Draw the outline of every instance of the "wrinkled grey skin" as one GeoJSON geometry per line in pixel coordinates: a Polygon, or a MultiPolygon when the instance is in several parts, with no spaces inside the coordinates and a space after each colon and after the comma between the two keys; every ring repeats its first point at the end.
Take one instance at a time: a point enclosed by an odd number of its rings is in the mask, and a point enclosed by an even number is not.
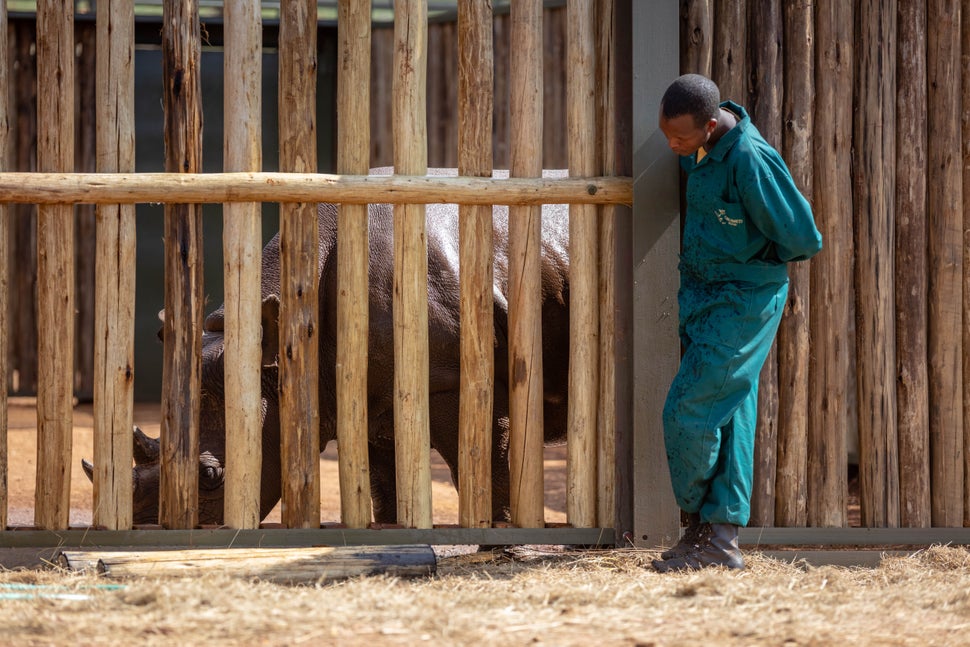
{"type": "MultiPolygon", "coordinates": [[[[459,336],[458,211],[456,205],[427,205],[427,220],[430,380],[430,442],[447,463],[457,484],[459,399],[459,336]]],[[[369,454],[374,520],[379,523],[396,522],[395,466],[393,432],[393,338],[392,311],[393,253],[392,206],[371,204],[369,215],[370,237],[369,357],[368,388],[369,454]]],[[[542,282],[544,390],[545,394],[544,418],[546,441],[560,441],[565,437],[568,348],[568,207],[551,204],[543,208],[542,282]]],[[[206,317],[203,340],[200,454],[199,524],[220,524],[223,516],[225,438],[223,356],[223,308],[206,317]]],[[[494,207],[494,268],[495,388],[492,455],[494,513],[496,520],[508,519],[509,486],[508,457],[508,208],[494,207]]],[[[319,207],[320,330],[320,449],[335,438],[336,278],[337,274],[336,207],[325,203],[319,207]]],[[[280,431],[276,364],[264,365],[262,377],[263,419],[263,450],[260,515],[264,518],[281,498],[280,431]]],[[[136,431],[134,481],[134,523],[157,523],[159,487],[158,441],[136,431]]],[[[275,338],[278,306],[280,260],[277,235],[262,251],[262,295],[264,302],[264,337],[275,338]]]]}

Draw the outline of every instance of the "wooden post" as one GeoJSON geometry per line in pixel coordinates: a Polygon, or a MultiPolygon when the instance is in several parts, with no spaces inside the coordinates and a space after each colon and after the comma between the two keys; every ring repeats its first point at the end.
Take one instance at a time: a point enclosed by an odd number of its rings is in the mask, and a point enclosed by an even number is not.
{"type": "MultiPolygon", "coordinates": [[[[395,369],[395,443],[398,522],[408,527],[429,528],[432,522],[430,462],[429,384],[427,274],[427,247],[425,229],[425,207],[421,203],[394,206],[394,293],[393,306],[395,369]]],[[[426,109],[427,31],[427,0],[399,0],[395,5],[394,33],[393,128],[395,174],[422,175],[427,173],[426,109]]]]}
{"type": "MultiPolygon", "coordinates": [[[[282,495],[283,505],[282,521],[288,527],[320,527],[320,473],[319,469],[320,439],[319,390],[319,282],[318,278],[319,234],[317,204],[313,202],[280,204],[281,308],[279,339],[279,377],[283,479],[282,495]]],[[[279,110],[280,169],[287,172],[313,173],[317,172],[316,88],[317,66],[317,5],[309,0],[288,0],[281,5],[279,110]]],[[[341,442],[341,461],[347,447],[341,442]]],[[[355,111],[354,116],[367,113],[355,111]]]]}
{"type": "MultiPolygon", "coordinates": [[[[492,522],[492,489],[491,441],[493,432],[494,378],[493,243],[492,207],[485,205],[459,205],[460,262],[461,382],[459,421],[459,522],[462,527],[490,527],[492,522]]],[[[487,0],[460,0],[458,17],[459,84],[458,91],[458,175],[490,177],[492,173],[493,77],[493,44],[491,3],[487,0]]]]}
{"type": "MultiPolygon", "coordinates": [[[[618,215],[616,206],[608,205],[597,208],[599,257],[598,282],[599,343],[598,362],[600,375],[596,417],[597,479],[595,486],[596,494],[597,526],[616,528],[618,507],[617,502],[616,433],[617,427],[617,360],[618,312],[620,308],[617,296],[616,236],[618,215]]],[[[617,125],[617,65],[618,48],[615,31],[623,28],[616,25],[620,10],[614,0],[598,0],[594,7],[595,15],[593,23],[596,58],[596,99],[595,114],[597,173],[618,174],[617,132],[623,128],[617,125]]]]}
{"type": "MultiPolygon", "coordinates": [[[[94,354],[94,525],[114,530],[129,529],[132,523],[132,447],[134,376],[135,252],[135,205],[97,205],[97,243],[94,354]]],[[[132,0],[110,0],[97,6],[97,124],[97,170],[104,173],[133,172],[135,167],[134,104],[134,5],[132,0]]]]}
{"type": "MultiPolygon", "coordinates": [[[[38,211],[38,267],[37,290],[38,326],[38,386],[37,409],[38,436],[35,501],[35,524],[44,529],[66,529],[69,523],[70,501],[70,469],[73,430],[74,292],[73,205],[43,205],[38,211]]],[[[37,3],[37,31],[44,36],[37,41],[38,81],[38,169],[43,172],[67,172],[72,170],[74,161],[74,59],[73,4],[47,0],[37,3]]]]}
{"type": "MultiPolygon", "coordinates": [[[[780,148],[781,143],[783,71],[781,45],[783,34],[782,2],[773,0],[749,5],[749,31],[759,35],[748,42],[751,85],[750,115],[759,130],[771,145],[780,148]]],[[[773,345],[760,374],[758,392],[758,419],[754,452],[754,480],[751,503],[751,517],[749,524],[753,526],[773,526],[778,424],[778,366],[777,343],[773,345]]]]}
{"type": "MultiPolygon", "coordinates": [[[[509,452],[511,488],[510,502],[512,521],[518,527],[540,527],[544,525],[543,486],[543,427],[540,269],[541,207],[511,207],[509,211],[509,347],[510,429],[509,452]]],[[[519,0],[511,5],[511,34],[510,38],[511,82],[510,95],[511,125],[510,177],[540,177],[542,170],[542,0],[519,0]]]]}
{"type": "MultiPolygon", "coordinates": [[[[597,521],[597,416],[599,388],[599,226],[596,207],[591,205],[569,205],[570,292],[570,330],[567,432],[567,521],[575,527],[594,527],[597,521]]],[[[567,6],[567,135],[570,176],[597,176],[595,141],[596,109],[595,98],[596,67],[595,44],[593,35],[594,15],[592,0],[575,0],[567,6]]]]}
{"type": "MultiPolygon", "coordinates": [[[[338,284],[344,287],[338,292],[337,311],[338,321],[337,350],[337,435],[341,498],[341,520],[350,528],[365,528],[371,519],[370,476],[367,443],[368,418],[367,401],[367,384],[369,317],[368,281],[369,239],[367,205],[344,205],[338,208],[338,284]]],[[[370,114],[371,0],[355,0],[340,2],[338,21],[338,124],[337,169],[339,173],[368,175],[370,160],[370,122],[365,117],[370,114]]]]}
{"type": "MultiPolygon", "coordinates": [[[[745,71],[747,44],[747,4],[745,0],[714,0],[712,78],[718,84],[722,98],[742,102],[747,95],[745,71]]],[[[785,47],[800,46],[789,41],[786,33],[785,47]]],[[[784,7],[789,8],[793,3],[786,2],[784,7]]]]}
{"type": "MultiPolygon", "coordinates": [[[[963,351],[963,364],[962,368],[964,444],[964,527],[970,527],[970,455],[966,452],[970,445],[970,359],[967,352],[970,347],[970,283],[970,214],[966,213],[966,204],[964,206],[963,230],[964,234],[963,253],[963,333],[962,337],[963,351]]],[[[967,110],[970,105],[970,2],[963,0],[961,4],[961,43],[962,47],[961,68],[962,105],[963,163],[963,181],[962,186],[964,201],[970,200],[970,160],[970,147],[966,142],[970,141],[970,115],[967,110]]]]}
{"type": "MultiPolygon", "coordinates": [[[[225,353],[224,359],[226,443],[224,521],[227,526],[237,528],[257,528],[260,521],[260,486],[262,434],[261,404],[261,304],[260,281],[261,259],[261,204],[253,203],[227,203],[223,206],[224,216],[225,353]]],[[[261,17],[259,0],[235,0],[225,5],[224,108],[224,166],[227,171],[261,171],[261,17]]]]}
{"type": "Polygon", "coordinates": [[[858,109],[855,114],[855,158],[853,184],[856,261],[855,265],[857,378],[858,390],[860,495],[862,525],[866,527],[897,527],[899,523],[899,487],[896,422],[895,373],[895,329],[893,291],[893,257],[895,166],[886,160],[895,161],[895,129],[885,126],[895,123],[895,40],[896,0],[862,0],[858,5],[859,36],[856,40],[858,109]]]}
{"type": "Polygon", "coordinates": [[[680,73],[695,73],[710,77],[712,68],[712,38],[714,31],[711,0],[680,0],[681,16],[680,24],[681,38],[681,50],[680,73]]]}
{"type": "MultiPolygon", "coordinates": [[[[159,521],[166,528],[193,528],[198,518],[199,432],[201,349],[203,304],[201,207],[196,204],[167,204],[165,208],[165,303],[163,377],[161,432],[161,473],[159,521]]],[[[197,0],[165,0],[163,7],[162,51],[164,87],[166,170],[175,173],[197,173],[201,171],[201,88],[199,71],[201,51],[197,0]]]]}
{"type": "Polygon", "coordinates": [[[826,305],[810,310],[812,361],[810,365],[809,474],[808,524],[812,526],[846,526],[847,471],[846,432],[850,427],[847,403],[850,380],[848,360],[852,342],[850,335],[850,295],[846,287],[851,284],[852,235],[851,214],[845,198],[851,191],[851,181],[845,170],[850,167],[850,142],[852,106],[852,4],[836,0],[816,2],[816,71],[815,114],[826,116],[815,123],[813,161],[815,218],[823,237],[824,250],[813,260],[811,268],[811,302],[826,305]]]}
{"type": "MultiPolygon", "coordinates": [[[[809,356],[810,264],[803,262],[789,265],[789,291],[785,314],[780,324],[778,335],[778,427],[774,519],[774,526],[805,526],[807,522],[807,462],[809,382],[809,356]]],[[[784,5],[785,53],[783,120],[785,125],[782,151],[796,184],[807,198],[811,199],[813,186],[812,161],[814,73],[814,4],[809,0],[802,0],[784,5]]]]}
{"type": "Polygon", "coordinates": [[[927,131],[926,0],[898,0],[896,67],[897,74],[895,167],[906,171],[896,174],[895,202],[895,288],[897,429],[899,445],[900,525],[904,527],[927,527],[931,526],[930,457],[927,359],[927,131]]]}
{"type": "MultiPolygon", "coordinates": [[[[9,319],[8,314],[10,300],[8,273],[9,267],[9,210],[6,204],[0,204],[0,531],[6,530],[8,517],[8,445],[7,438],[8,424],[7,403],[9,365],[8,360],[9,319]]],[[[9,91],[8,56],[7,13],[5,0],[0,0],[0,87],[3,91],[0,95],[0,171],[8,171],[9,151],[9,91]]]]}
{"type": "Polygon", "coordinates": [[[958,527],[964,525],[964,454],[962,354],[963,209],[961,155],[954,153],[954,142],[961,141],[960,68],[960,2],[956,0],[931,0],[927,3],[928,47],[927,73],[928,77],[928,250],[929,254],[928,295],[929,316],[928,367],[933,525],[939,527],[958,527]]]}

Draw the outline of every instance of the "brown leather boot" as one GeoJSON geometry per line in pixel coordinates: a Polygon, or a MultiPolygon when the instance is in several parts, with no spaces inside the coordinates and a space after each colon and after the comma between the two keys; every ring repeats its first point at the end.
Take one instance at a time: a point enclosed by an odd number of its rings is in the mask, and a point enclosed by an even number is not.
{"type": "Polygon", "coordinates": [[[660,572],[672,572],[688,570],[697,570],[708,567],[717,566],[724,566],[731,569],[744,569],[744,561],[738,545],[738,526],[730,524],[716,524],[702,523],[698,531],[696,545],[690,550],[680,556],[676,556],[665,560],[653,560],[653,567],[660,572]]]}
{"type": "Polygon", "coordinates": [[[676,545],[661,553],[660,558],[664,560],[682,556],[694,548],[697,542],[697,537],[701,524],[700,513],[686,513],[688,524],[683,534],[676,545]]]}

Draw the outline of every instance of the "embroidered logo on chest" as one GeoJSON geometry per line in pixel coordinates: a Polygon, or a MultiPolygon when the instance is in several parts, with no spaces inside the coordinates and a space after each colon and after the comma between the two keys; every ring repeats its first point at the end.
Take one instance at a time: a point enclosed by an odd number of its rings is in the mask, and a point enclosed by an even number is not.
{"type": "Polygon", "coordinates": [[[729,217],[724,209],[715,209],[715,216],[720,224],[733,227],[737,227],[743,224],[743,218],[733,218],[729,217]]]}

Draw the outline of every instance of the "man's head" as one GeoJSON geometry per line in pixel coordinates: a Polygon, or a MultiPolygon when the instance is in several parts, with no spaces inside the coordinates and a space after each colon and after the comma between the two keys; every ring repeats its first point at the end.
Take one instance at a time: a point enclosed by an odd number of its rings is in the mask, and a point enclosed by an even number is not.
{"type": "Polygon", "coordinates": [[[702,75],[686,74],[676,79],[667,89],[661,101],[659,124],[672,150],[679,155],[691,155],[708,142],[717,125],[720,100],[719,89],[715,83],[702,75]]]}

